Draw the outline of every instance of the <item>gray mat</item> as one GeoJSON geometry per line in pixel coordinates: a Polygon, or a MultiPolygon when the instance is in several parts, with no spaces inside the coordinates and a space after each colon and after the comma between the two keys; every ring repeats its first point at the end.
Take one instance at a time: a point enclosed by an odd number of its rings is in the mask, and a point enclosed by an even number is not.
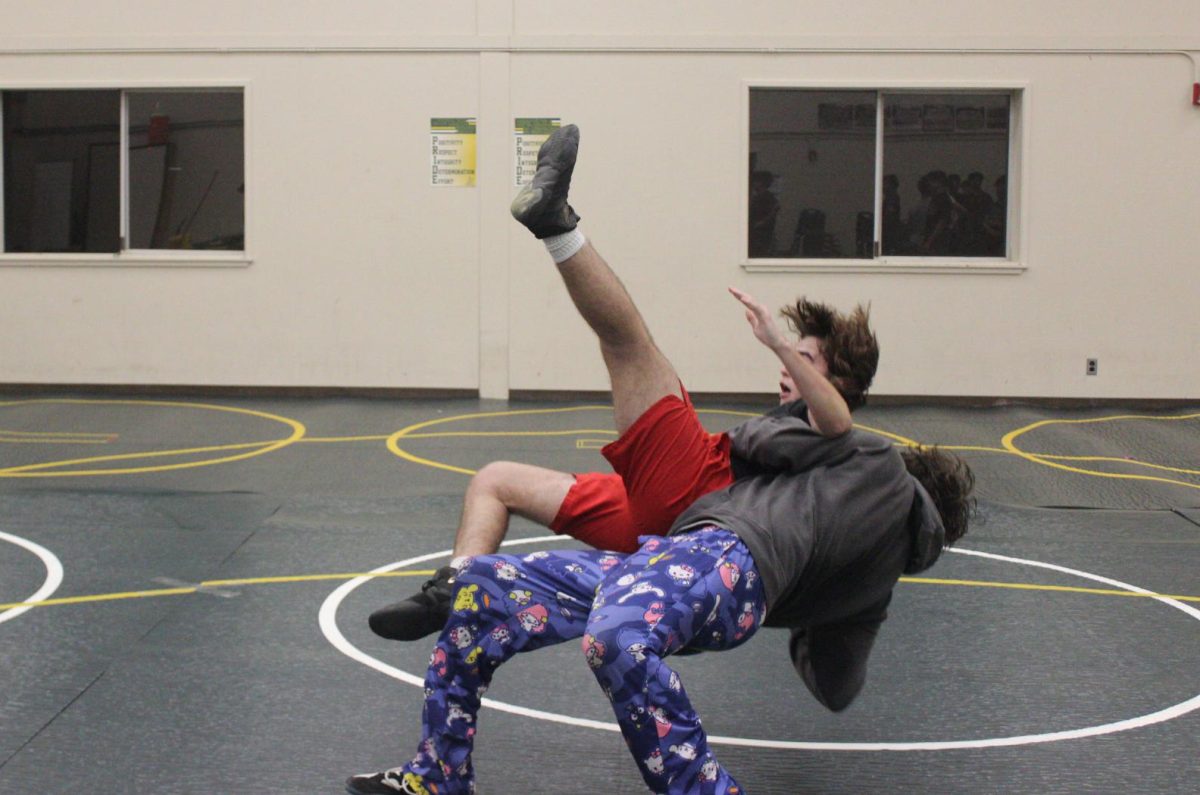
{"type": "MultiPolygon", "coordinates": [[[[0,792],[113,793],[339,792],[344,776],[400,763],[416,748],[421,691],[347,657],[328,643],[316,614],[340,580],[226,585],[198,593],[37,608],[0,625],[0,792]]],[[[398,458],[383,443],[395,430],[436,419],[457,418],[425,430],[531,431],[610,428],[604,410],[458,419],[467,414],[562,405],[348,401],[239,401],[238,406],[296,418],[313,438],[372,436],[359,441],[298,443],[268,454],[216,466],[71,479],[0,479],[0,529],[43,545],[62,560],[66,575],[59,597],[159,589],[211,580],[355,572],[449,548],[468,475],[398,458]]],[[[1192,615],[1152,598],[910,582],[900,584],[861,698],[843,714],[827,713],[809,696],[789,666],[783,633],[768,631],[738,651],[679,659],[678,667],[711,733],[759,740],[852,743],[985,739],[1076,730],[1150,715],[1200,694],[1200,629],[1192,615]]],[[[1165,594],[1200,596],[1200,509],[1193,475],[1156,469],[1169,483],[1069,472],[1000,451],[1004,435],[1045,419],[1104,417],[1122,412],[867,407],[858,422],[917,441],[966,448],[984,500],[964,548],[1061,566],[1165,594]]],[[[1200,734],[1200,711],[1170,720],[1097,737],[1009,747],[930,751],[866,751],[717,746],[717,752],[750,793],[869,792],[1189,792],[1200,775],[1193,739],[1200,734]]],[[[484,710],[475,761],[483,794],[644,792],[618,734],[484,710]]],[[[107,454],[236,443],[275,425],[210,412],[154,413],[142,427],[135,412],[71,404],[39,404],[21,416],[32,431],[113,431],[125,441],[107,454]]],[[[1053,455],[1127,458],[1196,470],[1197,425],[1163,420],[1161,425],[1059,424],[1019,436],[1026,449],[1053,455]]],[[[490,697],[516,705],[608,723],[608,706],[573,646],[520,656],[498,673],[490,697]]],[[[500,457],[576,471],[603,467],[596,448],[611,436],[594,432],[580,437],[442,436],[405,440],[403,448],[415,456],[468,470],[500,457]]],[[[420,577],[375,579],[348,593],[337,613],[337,627],[356,648],[386,665],[421,676],[429,645],[388,643],[364,626],[369,611],[415,589],[420,577]]],[[[1113,585],[1023,563],[949,553],[928,575],[933,578],[1109,590],[1113,585]]],[[[37,558],[11,544],[0,544],[0,600],[23,600],[45,576],[37,558]]],[[[0,467],[70,457],[42,446],[0,446],[0,467]]],[[[1070,460],[1070,465],[1119,475],[1150,472],[1129,463],[1070,460]]],[[[512,537],[540,536],[546,531],[516,520],[512,537]]],[[[719,429],[737,418],[713,413],[704,419],[719,429]]]]}
{"type": "Polygon", "coordinates": [[[1176,513],[1200,527],[1200,509],[1176,509],[1176,513]]]}

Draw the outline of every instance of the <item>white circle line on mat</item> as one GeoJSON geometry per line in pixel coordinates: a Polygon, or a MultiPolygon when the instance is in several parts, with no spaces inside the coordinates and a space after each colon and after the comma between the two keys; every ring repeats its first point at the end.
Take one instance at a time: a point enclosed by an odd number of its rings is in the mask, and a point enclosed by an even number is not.
{"type": "MultiPolygon", "coordinates": [[[[972,749],[1038,744],[1111,734],[1151,725],[1176,718],[1200,708],[1200,693],[1190,699],[1152,713],[1119,721],[1070,730],[980,739],[935,741],[854,742],[789,741],[712,735],[707,738],[711,744],[790,750],[865,751],[922,751],[972,749]]],[[[343,583],[328,596],[319,611],[319,624],[328,641],[345,655],[392,678],[424,688],[423,678],[388,665],[350,644],[337,626],[336,613],[341,603],[352,591],[373,578],[368,576],[356,578],[343,583]]],[[[966,549],[949,549],[950,552],[1046,569],[1099,582],[1135,593],[1150,594],[1154,592],[1113,579],[1054,564],[966,549]]],[[[521,716],[573,726],[619,732],[617,724],[579,718],[520,706],[485,698],[483,706],[521,716]]],[[[372,575],[388,572],[418,563],[450,556],[453,550],[444,550],[389,564],[370,571],[372,575]]],[[[1165,596],[1150,597],[1200,621],[1200,610],[1165,596]]],[[[561,536],[548,535],[505,542],[502,547],[561,540],[561,536]]]]}
{"type": "MultiPolygon", "coordinates": [[[[23,538],[0,531],[0,539],[11,543],[33,553],[41,560],[46,570],[47,575],[43,583],[36,592],[23,601],[33,603],[44,600],[54,593],[60,585],[63,579],[63,567],[57,557],[50,551],[38,544],[23,538]]],[[[16,607],[0,612],[0,624],[10,620],[31,609],[33,604],[21,607],[16,607]]]]}

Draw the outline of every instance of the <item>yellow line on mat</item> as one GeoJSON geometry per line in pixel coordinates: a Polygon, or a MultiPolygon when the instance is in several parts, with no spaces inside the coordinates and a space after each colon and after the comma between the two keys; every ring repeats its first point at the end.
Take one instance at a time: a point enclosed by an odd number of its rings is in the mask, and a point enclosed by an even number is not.
{"type": "Polygon", "coordinates": [[[13,434],[19,436],[97,436],[103,438],[115,438],[117,434],[91,434],[85,431],[16,431],[5,428],[0,428],[0,435],[9,434],[13,434]]]}
{"type": "Polygon", "coordinates": [[[910,583],[1001,588],[1012,589],[1063,592],[1115,596],[1154,598],[1166,598],[1182,601],[1200,602],[1200,596],[1169,595],[1165,594],[1135,592],[1117,589],[1105,589],[1081,587],[1002,582],[908,577],[902,577],[899,581],[910,583]]]}
{"type": "MultiPolygon", "coordinates": [[[[252,585],[352,579],[357,578],[433,576],[434,570],[407,570],[376,573],[343,573],[209,580],[192,587],[175,588],[69,597],[32,602],[0,604],[0,611],[19,608],[79,604],[142,598],[191,594],[206,588],[252,585]]],[[[1179,601],[1200,602],[1200,596],[1175,595],[1134,592],[1124,590],[1005,582],[909,577],[902,577],[899,581],[907,583],[978,587],[1090,594],[1095,595],[1171,599],[1179,601]]]]}
{"type": "Polygon", "coordinates": [[[362,577],[393,577],[432,576],[435,572],[431,570],[410,570],[401,572],[365,573],[349,573],[250,578],[205,581],[194,587],[187,587],[58,598],[34,602],[24,602],[0,604],[0,610],[20,608],[79,604],[140,598],[181,595],[195,593],[205,587],[283,583],[339,579],[346,580],[362,577]]]}
{"type": "Polygon", "coordinates": [[[104,439],[82,439],[60,438],[53,439],[37,438],[12,437],[4,435],[0,435],[0,443],[11,444],[51,444],[68,445],[91,444],[107,444],[112,443],[108,440],[104,439]]]}
{"type": "MultiPolygon", "coordinates": [[[[1000,441],[1004,448],[1025,459],[1044,466],[1075,473],[1113,479],[1126,479],[1159,482],[1180,485],[1191,488],[1200,489],[1200,484],[1154,476],[1104,472],[1079,468],[1050,461],[1048,456],[1039,456],[1018,448],[1014,442],[1017,438],[1041,427],[1058,424],[1073,425],[1125,420],[1171,421],[1192,420],[1200,418],[1200,413],[1174,416],[1120,415],[1105,417],[1070,420],[1060,419],[1051,419],[1043,420],[1009,432],[1000,441]]],[[[1191,474],[1200,474],[1199,470],[1192,470],[1155,466],[1154,468],[1191,474]]]]}
{"type": "Polygon", "coordinates": [[[52,599],[48,599],[36,602],[24,602],[5,604],[0,605],[0,609],[6,610],[17,608],[80,604],[98,602],[188,594],[196,592],[197,588],[193,587],[164,589],[90,595],[52,599]]]}
{"type": "Polygon", "coordinates": [[[344,573],[286,576],[217,580],[203,581],[200,587],[214,587],[299,582],[329,580],[346,580],[363,577],[373,578],[378,577],[388,577],[433,576],[436,572],[432,570],[407,570],[376,573],[344,573]]]}
{"type": "Polygon", "coordinates": [[[236,450],[263,447],[278,443],[282,440],[205,446],[183,449],[138,452],[69,460],[48,462],[12,467],[0,470],[0,474],[19,473],[71,465],[116,461],[177,456],[219,451],[236,450]]]}
{"type": "Polygon", "coordinates": [[[128,405],[141,407],[150,406],[175,408],[179,407],[227,412],[266,419],[286,425],[292,429],[292,434],[288,437],[270,442],[200,447],[184,450],[147,452],[39,463],[0,469],[0,477],[8,478],[96,476],[103,475],[160,472],[233,462],[272,452],[287,446],[304,437],[307,431],[304,425],[292,419],[250,409],[212,404],[162,401],[51,399],[36,399],[17,401],[0,401],[0,406],[49,403],[54,404],[128,405]],[[61,467],[100,462],[184,455],[210,451],[243,449],[252,447],[251,451],[214,459],[129,468],[44,471],[61,467]]]}
{"type": "Polygon", "coordinates": [[[583,435],[593,434],[617,435],[615,430],[591,429],[567,429],[569,430],[546,431],[503,431],[489,432],[479,431],[443,432],[420,434],[409,434],[404,436],[405,439],[414,439],[460,437],[537,437],[583,435]]]}

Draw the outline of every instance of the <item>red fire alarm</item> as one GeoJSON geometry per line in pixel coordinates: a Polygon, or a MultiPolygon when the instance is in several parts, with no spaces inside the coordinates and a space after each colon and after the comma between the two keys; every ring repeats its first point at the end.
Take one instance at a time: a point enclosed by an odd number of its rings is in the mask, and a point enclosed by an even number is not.
{"type": "Polygon", "coordinates": [[[1193,104],[1200,106],[1200,82],[1198,82],[1193,84],[1193,104]]]}

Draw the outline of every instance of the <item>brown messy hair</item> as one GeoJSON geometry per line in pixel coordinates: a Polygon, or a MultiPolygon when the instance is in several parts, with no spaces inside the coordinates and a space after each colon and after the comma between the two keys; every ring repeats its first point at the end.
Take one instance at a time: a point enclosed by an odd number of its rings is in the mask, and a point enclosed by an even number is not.
{"type": "Polygon", "coordinates": [[[941,518],[945,531],[944,546],[954,545],[967,531],[969,520],[975,508],[975,499],[971,496],[975,482],[974,474],[964,460],[957,456],[943,451],[936,447],[917,446],[903,449],[901,453],[907,470],[928,492],[941,518]]]}
{"type": "Polygon", "coordinates": [[[830,381],[843,397],[851,412],[865,405],[867,392],[872,382],[878,365],[879,351],[878,341],[869,324],[869,306],[858,305],[848,314],[842,313],[825,304],[802,297],[795,304],[784,307],[782,313],[793,330],[802,335],[822,338],[821,349],[828,365],[830,381]]]}

